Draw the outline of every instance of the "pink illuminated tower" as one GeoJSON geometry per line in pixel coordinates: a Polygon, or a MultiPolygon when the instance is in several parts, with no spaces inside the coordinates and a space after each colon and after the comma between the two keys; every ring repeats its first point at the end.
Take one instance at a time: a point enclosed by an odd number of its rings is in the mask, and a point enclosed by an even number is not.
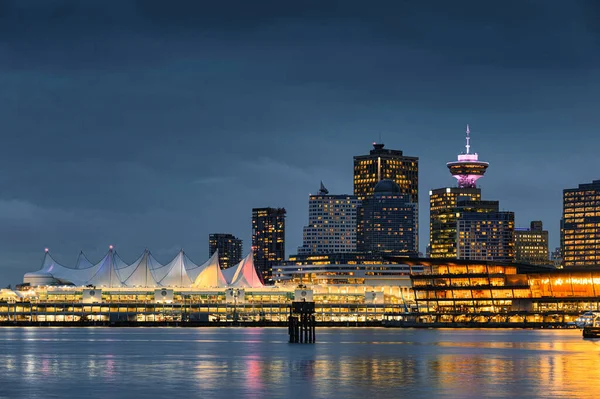
{"type": "Polygon", "coordinates": [[[489,165],[487,162],[479,161],[477,153],[470,153],[470,132],[469,125],[467,125],[466,132],[466,152],[458,155],[458,160],[446,164],[449,169],[451,174],[457,179],[458,187],[463,188],[472,188],[476,187],[476,181],[483,176],[489,165]]]}

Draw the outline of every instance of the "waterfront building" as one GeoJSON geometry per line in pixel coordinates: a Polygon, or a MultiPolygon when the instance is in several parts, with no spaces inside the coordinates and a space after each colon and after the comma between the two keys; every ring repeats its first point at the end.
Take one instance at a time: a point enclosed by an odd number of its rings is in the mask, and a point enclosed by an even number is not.
{"type": "Polygon", "coordinates": [[[422,273],[411,275],[419,322],[426,323],[455,323],[484,326],[497,323],[512,323],[531,326],[554,324],[563,326],[574,322],[581,313],[588,311],[600,311],[600,267],[582,268],[558,269],[536,265],[496,262],[440,259],[398,259],[409,265],[423,267],[422,273]]]}
{"type": "Polygon", "coordinates": [[[252,211],[252,250],[254,254],[254,262],[259,273],[265,282],[271,282],[273,264],[280,264],[285,258],[285,222],[286,210],[282,208],[268,208],[254,208],[252,211]]]}
{"type": "Polygon", "coordinates": [[[334,263],[318,264],[311,263],[303,264],[291,264],[277,266],[274,271],[274,277],[278,284],[296,286],[300,285],[312,287],[317,292],[336,294],[357,294],[364,295],[370,292],[380,292],[389,297],[387,301],[396,304],[402,303],[407,306],[414,300],[410,280],[411,273],[418,273],[422,271],[422,267],[418,266],[413,267],[397,262],[378,262],[355,264],[334,263]]]}
{"type": "Polygon", "coordinates": [[[291,303],[309,292],[316,304],[316,318],[318,322],[345,323],[381,322],[385,314],[404,312],[411,307],[410,268],[397,262],[373,261],[360,264],[293,266],[276,265],[278,284],[270,287],[263,286],[254,266],[251,254],[234,267],[221,271],[216,252],[204,265],[195,265],[182,250],[166,265],[160,264],[147,250],[132,264],[123,261],[112,248],[101,261],[86,269],[62,266],[46,252],[41,269],[36,272],[27,273],[18,290],[0,290],[0,323],[54,323],[117,322],[134,323],[157,322],[197,322],[228,321],[278,323],[287,320],[291,303]]]}
{"type": "Polygon", "coordinates": [[[239,263],[242,259],[243,245],[242,240],[231,234],[214,233],[209,235],[209,256],[211,256],[215,253],[218,253],[218,257],[221,268],[226,269],[239,263]]]}
{"type": "Polygon", "coordinates": [[[456,254],[458,259],[493,261],[502,262],[511,262],[515,260],[514,243],[514,212],[499,211],[499,201],[480,201],[458,200],[456,210],[457,250],[456,254]]]}
{"type": "Polygon", "coordinates": [[[541,221],[532,221],[530,224],[530,228],[515,228],[515,261],[519,263],[524,263],[538,265],[546,265],[550,263],[549,258],[549,254],[548,231],[543,230],[543,225],[541,221]]]}
{"type": "Polygon", "coordinates": [[[402,151],[396,150],[385,149],[383,143],[373,143],[373,148],[368,155],[354,156],[354,195],[361,200],[368,198],[373,195],[375,187],[381,180],[390,179],[396,182],[400,188],[400,193],[410,195],[410,201],[418,205],[418,157],[405,156],[402,151]]]}
{"type": "Polygon", "coordinates": [[[309,196],[309,220],[303,231],[303,245],[298,248],[298,254],[302,255],[336,253],[356,252],[356,239],[357,207],[360,203],[357,197],[350,195],[330,195],[322,182],[318,194],[309,196]]]}
{"type": "Polygon", "coordinates": [[[359,264],[376,264],[374,265],[390,263],[394,264],[399,262],[391,261],[388,258],[390,254],[380,253],[374,253],[358,252],[350,253],[345,253],[314,254],[308,255],[295,254],[289,256],[288,260],[284,261],[281,265],[287,265],[291,266],[296,265],[313,265],[346,264],[354,265],[359,264]]]}
{"type": "Polygon", "coordinates": [[[410,195],[401,193],[400,187],[392,179],[383,179],[375,186],[373,196],[364,199],[358,209],[357,228],[357,251],[367,253],[383,253],[416,257],[418,253],[418,226],[417,205],[411,201],[410,195]]]}
{"type": "Polygon", "coordinates": [[[590,266],[600,263],[600,180],[596,180],[591,183],[585,184],[580,184],[578,188],[568,189],[563,190],[563,210],[561,224],[561,240],[563,263],[564,267],[583,266],[590,266]]]}

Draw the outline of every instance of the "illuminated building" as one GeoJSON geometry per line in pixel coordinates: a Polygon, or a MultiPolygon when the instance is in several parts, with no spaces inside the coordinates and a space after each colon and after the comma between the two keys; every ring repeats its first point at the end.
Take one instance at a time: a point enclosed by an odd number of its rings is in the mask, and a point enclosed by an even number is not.
{"type": "Polygon", "coordinates": [[[243,247],[242,240],[231,234],[223,234],[217,233],[209,235],[209,256],[211,256],[218,251],[218,257],[221,268],[226,269],[239,263],[242,258],[243,247]]]}
{"type": "Polygon", "coordinates": [[[418,157],[405,156],[402,151],[394,150],[384,149],[384,144],[374,143],[373,148],[368,155],[358,156],[354,156],[354,195],[362,200],[371,196],[378,182],[385,179],[390,179],[396,182],[400,188],[400,193],[410,195],[413,203],[418,204],[418,157]]]}
{"type": "Polygon", "coordinates": [[[541,221],[531,221],[529,229],[519,228],[515,228],[515,258],[516,262],[537,265],[546,265],[550,263],[549,256],[548,231],[543,230],[543,226],[541,221]]]}
{"type": "Polygon", "coordinates": [[[383,253],[415,257],[418,253],[418,238],[417,205],[411,202],[409,194],[401,194],[400,187],[392,180],[387,179],[381,181],[375,186],[373,196],[366,198],[358,208],[357,229],[357,251],[367,253],[383,253]]]}
{"type": "Polygon", "coordinates": [[[166,265],[160,264],[147,250],[133,263],[124,262],[112,248],[99,262],[84,268],[61,266],[46,251],[41,270],[25,274],[24,283],[18,290],[0,289],[0,324],[54,323],[60,325],[71,323],[125,323],[141,325],[145,323],[203,323],[214,322],[279,323],[287,320],[292,301],[309,292],[315,303],[317,321],[327,323],[380,323],[385,314],[399,314],[411,308],[412,296],[409,272],[419,272],[419,268],[387,261],[369,261],[359,264],[288,266],[275,266],[278,282],[276,286],[265,287],[258,276],[250,254],[234,267],[221,270],[216,252],[205,264],[195,265],[182,250],[166,265]]]}
{"type": "Polygon", "coordinates": [[[421,266],[423,272],[411,274],[419,322],[435,324],[453,323],[474,326],[517,324],[535,326],[554,324],[563,326],[573,322],[584,311],[600,311],[600,268],[596,267],[563,269],[514,263],[437,259],[411,259],[407,260],[398,258],[412,267],[421,266]]]}
{"type": "Polygon", "coordinates": [[[356,252],[356,223],[357,207],[360,202],[355,196],[347,195],[331,195],[321,182],[321,187],[318,194],[309,196],[309,224],[303,228],[303,246],[298,248],[298,254],[318,254],[356,252]]]}
{"type": "Polygon", "coordinates": [[[282,208],[269,208],[254,208],[252,211],[252,248],[254,255],[254,262],[257,269],[265,282],[270,282],[272,274],[272,265],[281,263],[285,258],[285,220],[286,210],[282,208]]]}
{"type": "Polygon", "coordinates": [[[467,124],[465,152],[458,155],[457,161],[446,163],[451,175],[457,179],[457,187],[447,187],[436,189],[430,191],[430,258],[457,258],[457,212],[456,207],[459,200],[481,201],[481,190],[476,187],[477,180],[483,176],[489,164],[478,160],[478,153],[470,153],[470,130],[467,124]]]}
{"type": "Polygon", "coordinates": [[[458,200],[456,210],[457,250],[456,257],[460,259],[505,262],[513,262],[515,257],[514,246],[514,212],[499,211],[499,201],[480,201],[458,200]]]}
{"type": "Polygon", "coordinates": [[[563,263],[564,267],[596,265],[600,263],[600,180],[596,180],[589,184],[580,184],[578,188],[563,190],[563,211],[561,223],[561,240],[563,263]]]}
{"type": "Polygon", "coordinates": [[[476,201],[481,200],[481,190],[478,188],[471,188],[447,187],[430,191],[430,258],[456,258],[457,254],[456,211],[457,201],[467,199],[476,201]]]}
{"type": "Polygon", "coordinates": [[[470,153],[470,132],[469,125],[467,125],[466,134],[466,152],[458,155],[457,161],[450,162],[446,163],[449,170],[453,177],[457,178],[458,187],[463,188],[468,187],[472,188],[476,187],[476,181],[484,175],[489,165],[487,162],[479,161],[477,153],[470,153]]]}

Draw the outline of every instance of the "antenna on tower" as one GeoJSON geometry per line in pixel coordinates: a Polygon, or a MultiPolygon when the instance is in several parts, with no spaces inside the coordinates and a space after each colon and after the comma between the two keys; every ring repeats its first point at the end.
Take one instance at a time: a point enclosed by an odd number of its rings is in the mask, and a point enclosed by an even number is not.
{"type": "Polygon", "coordinates": [[[469,124],[467,124],[466,129],[466,154],[469,154],[470,148],[470,131],[469,124]]]}

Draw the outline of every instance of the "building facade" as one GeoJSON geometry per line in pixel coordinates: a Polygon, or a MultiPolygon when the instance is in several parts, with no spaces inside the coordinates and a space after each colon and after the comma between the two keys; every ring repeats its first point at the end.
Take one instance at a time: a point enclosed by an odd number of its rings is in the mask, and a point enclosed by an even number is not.
{"type": "Polygon", "coordinates": [[[372,196],[375,187],[379,181],[386,179],[390,179],[396,182],[400,188],[400,193],[410,195],[410,198],[413,203],[418,204],[418,157],[405,156],[402,151],[396,150],[385,149],[384,144],[374,143],[373,148],[368,155],[358,156],[354,156],[354,195],[361,200],[372,196]]]}
{"type": "Polygon", "coordinates": [[[298,254],[304,255],[313,254],[356,252],[356,223],[357,207],[360,202],[355,196],[347,195],[331,195],[321,182],[321,187],[318,194],[309,196],[309,218],[308,225],[303,228],[303,245],[298,248],[298,254]]]}
{"type": "Polygon", "coordinates": [[[581,312],[600,311],[600,268],[594,267],[559,269],[526,264],[460,260],[430,259],[412,259],[404,262],[414,267],[418,265],[423,266],[423,272],[411,274],[416,304],[420,315],[418,320],[423,323],[459,323],[474,326],[488,326],[494,324],[513,324],[531,327],[536,326],[554,325],[566,326],[569,322],[573,327],[581,312]]]}
{"type": "Polygon", "coordinates": [[[514,212],[499,211],[499,201],[480,201],[458,200],[456,209],[457,243],[457,259],[481,261],[513,262],[515,258],[514,243],[514,212]]]}
{"type": "Polygon", "coordinates": [[[515,228],[515,261],[519,263],[538,265],[546,265],[550,263],[549,254],[548,231],[543,230],[543,225],[541,221],[532,221],[530,224],[530,228],[515,228]]]}
{"type": "Polygon", "coordinates": [[[358,208],[357,229],[357,251],[365,253],[383,253],[415,257],[418,253],[418,226],[417,205],[412,202],[409,195],[401,193],[400,187],[392,180],[382,180],[375,186],[373,196],[366,198],[358,208]]]}
{"type": "Polygon", "coordinates": [[[447,187],[436,189],[430,191],[430,258],[454,258],[458,257],[457,248],[458,243],[457,228],[457,201],[462,200],[481,201],[481,190],[476,187],[476,181],[484,175],[489,165],[487,162],[479,161],[477,153],[470,153],[470,130],[467,124],[465,152],[459,154],[456,161],[448,162],[447,166],[451,174],[457,181],[457,187],[447,187]]]}
{"type": "Polygon", "coordinates": [[[254,263],[258,272],[262,277],[265,283],[270,283],[272,275],[272,265],[281,263],[285,258],[285,222],[286,210],[283,208],[268,208],[254,208],[252,211],[252,249],[254,256],[254,263]]]}
{"type": "Polygon", "coordinates": [[[456,209],[458,200],[470,200],[477,201],[481,200],[481,189],[473,187],[447,187],[430,191],[430,252],[428,257],[435,258],[457,258],[457,238],[456,209]]]}
{"type": "Polygon", "coordinates": [[[563,263],[564,267],[596,265],[600,263],[600,179],[588,184],[580,184],[578,188],[563,190],[563,211],[561,223],[561,240],[563,263]]]}
{"type": "Polygon", "coordinates": [[[218,250],[218,257],[220,268],[226,269],[239,263],[242,260],[243,246],[242,240],[231,234],[216,233],[209,235],[209,255],[211,256],[218,250]]]}

